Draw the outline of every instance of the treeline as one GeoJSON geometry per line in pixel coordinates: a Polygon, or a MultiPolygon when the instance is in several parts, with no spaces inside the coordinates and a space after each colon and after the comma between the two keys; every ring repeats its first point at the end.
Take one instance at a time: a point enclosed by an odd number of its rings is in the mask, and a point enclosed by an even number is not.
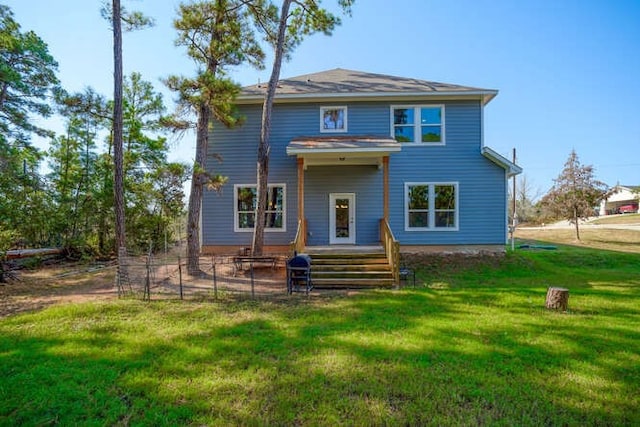
{"type": "MultiPolygon", "coordinates": [[[[33,32],[22,32],[8,7],[0,5],[0,253],[14,246],[29,247],[57,246],[66,248],[73,256],[111,256],[114,252],[114,214],[112,117],[113,101],[89,88],[80,93],[68,93],[61,87],[56,75],[58,65],[48,52],[47,45],[33,32]],[[64,123],[64,131],[59,135],[39,125],[37,117],[48,117],[54,114],[59,115],[64,123]],[[49,141],[49,150],[38,149],[32,142],[34,134],[49,141]]],[[[124,178],[127,244],[133,250],[161,249],[166,238],[172,239],[175,228],[170,226],[184,214],[183,185],[190,173],[186,165],[167,161],[169,148],[166,133],[161,124],[166,111],[162,96],[137,72],[125,78],[123,94],[123,112],[124,178]]]]}

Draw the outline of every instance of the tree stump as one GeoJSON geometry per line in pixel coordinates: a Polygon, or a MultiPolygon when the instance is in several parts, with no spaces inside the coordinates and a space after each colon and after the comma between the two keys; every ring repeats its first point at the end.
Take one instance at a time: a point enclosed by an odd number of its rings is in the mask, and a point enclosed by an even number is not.
{"type": "Polygon", "coordinates": [[[546,299],[546,309],[559,309],[563,311],[566,311],[568,307],[569,290],[565,288],[555,287],[549,287],[547,292],[546,299]]]}

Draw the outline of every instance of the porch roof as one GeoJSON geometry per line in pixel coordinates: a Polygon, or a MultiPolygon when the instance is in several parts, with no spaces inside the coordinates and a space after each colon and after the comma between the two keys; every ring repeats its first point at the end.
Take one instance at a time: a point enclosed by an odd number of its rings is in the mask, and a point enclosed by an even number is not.
{"type": "Polygon", "coordinates": [[[380,167],[382,163],[382,158],[401,150],[401,145],[395,139],[385,136],[303,136],[292,139],[286,149],[287,155],[294,155],[304,160],[305,168],[310,165],[376,165],[380,167]]]}

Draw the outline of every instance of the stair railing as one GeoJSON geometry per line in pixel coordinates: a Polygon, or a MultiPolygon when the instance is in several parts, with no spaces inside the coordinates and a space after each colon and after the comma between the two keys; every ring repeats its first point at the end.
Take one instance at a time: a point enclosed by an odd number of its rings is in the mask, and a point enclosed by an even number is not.
{"type": "Polygon", "coordinates": [[[387,220],[383,218],[380,221],[380,239],[386,255],[389,265],[391,269],[395,286],[399,286],[399,276],[400,254],[400,247],[399,243],[395,238],[389,225],[387,220]]]}
{"type": "Polygon", "coordinates": [[[294,240],[290,244],[290,251],[292,256],[296,253],[303,253],[305,249],[306,243],[306,219],[298,221],[297,230],[294,240]]]}

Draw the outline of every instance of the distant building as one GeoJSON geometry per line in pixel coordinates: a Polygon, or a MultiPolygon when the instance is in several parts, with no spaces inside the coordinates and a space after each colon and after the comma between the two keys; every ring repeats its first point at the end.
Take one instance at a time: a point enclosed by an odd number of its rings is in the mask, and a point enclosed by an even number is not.
{"type": "Polygon", "coordinates": [[[602,215],[608,215],[622,213],[638,212],[638,207],[640,199],[640,186],[628,186],[618,185],[614,188],[614,192],[606,199],[601,202],[599,213],[602,215]]]}

